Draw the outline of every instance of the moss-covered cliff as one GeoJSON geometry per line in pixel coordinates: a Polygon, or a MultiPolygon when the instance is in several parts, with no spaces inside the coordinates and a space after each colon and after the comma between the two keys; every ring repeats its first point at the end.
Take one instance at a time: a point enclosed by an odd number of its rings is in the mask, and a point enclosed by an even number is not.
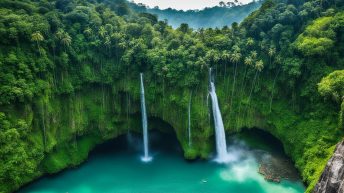
{"type": "MultiPolygon", "coordinates": [[[[140,133],[141,129],[139,90],[139,84],[138,79],[116,85],[86,85],[80,90],[70,95],[46,95],[25,106],[16,108],[7,108],[6,113],[7,119],[15,121],[19,119],[26,121],[29,134],[23,145],[39,154],[38,159],[29,159],[34,169],[30,175],[23,174],[25,180],[16,187],[46,173],[53,173],[58,172],[66,168],[76,166],[86,159],[89,152],[95,145],[125,133],[129,130],[140,133]]],[[[321,173],[324,166],[333,149],[332,144],[340,139],[341,132],[336,131],[336,112],[327,111],[327,115],[316,119],[312,116],[304,117],[302,112],[297,113],[289,107],[290,103],[282,97],[282,93],[278,94],[270,112],[269,107],[269,96],[254,94],[254,99],[246,105],[247,93],[241,102],[244,103],[240,108],[237,100],[234,101],[232,113],[229,108],[230,100],[225,93],[225,88],[230,87],[231,83],[223,84],[222,77],[218,75],[216,87],[227,133],[234,133],[243,128],[261,128],[269,132],[281,140],[287,153],[295,162],[306,182],[315,183],[321,173]]],[[[150,128],[158,128],[156,120],[164,121],[173,127],[180,143],[184,150],[186,158],[193,159],[198,157],[207,158],[214,148],[214,131],[207,100],[208,91],[207,84],[207,79],[194,90],[163,90],[153,84],[151,79],[146,77],[146,96],[148,113],[151,118],[149,122],[150,128]],[[187,122],[187,110],[190,97],[192,97],[191,114],[192,145],[188,147],[187,122]]],[[[8,186],[4,184],[3,189],[7,191],[14,190],[15,186],[8,186]]],[[[269,93],[262,89],[259,93],[269,93]]],[[[263,78],[260,83],[263,84],[263,78]]]]}
{"type": "Polygon", "coordinates": [[[214,132],[208,99],[208,68],[212,67],[215,75],[216,89],[227,133],[237,132],[244,128],[262,128],[281,140],[288,155],[293,159],[305,182],[309,185],[308,192],[312,190],[336,144],[343,137],[343,130],[337,127],[340,105],[329,100],[324,100],[318,92],[317,85],[323,77],[335,70],[343,68],[343,3],[317,0],[307,1],[266,1],[260,9],[252,14],[240,25],[233,24],[231,28],[199,30],[195,31],[183,24],[176,31],[153,15],[133,13],[122,0],[110,1],[65,0],[49,1],[0,1],[0,128],[0,192],[11,192],[42,175],[56,172],[82,163],[95,145],[130,131],[141,132],[139,89],[139,73],[144,72],[147,109],[150,117],[149,128],[158,128],[161,122],[172,126],[187,158],[207,158],[213,150],[214,132]],[[191,99],[191,131],[192,146],[188,146],[188,106],[191,99]],[[318,38],[324,42],[312,41],[318,38]]]}

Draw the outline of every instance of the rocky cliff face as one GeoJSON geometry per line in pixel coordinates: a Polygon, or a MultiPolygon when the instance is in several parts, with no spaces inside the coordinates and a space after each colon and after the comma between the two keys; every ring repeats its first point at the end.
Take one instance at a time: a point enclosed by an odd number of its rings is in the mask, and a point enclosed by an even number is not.
{"type": "Polygon", "coordinates": [[[334,154],[327,164],[323,173],[313,192],[316,193],[344,193],[344,141],[342,141],[342,142],[338,144],[334,153],[334,154]]]}

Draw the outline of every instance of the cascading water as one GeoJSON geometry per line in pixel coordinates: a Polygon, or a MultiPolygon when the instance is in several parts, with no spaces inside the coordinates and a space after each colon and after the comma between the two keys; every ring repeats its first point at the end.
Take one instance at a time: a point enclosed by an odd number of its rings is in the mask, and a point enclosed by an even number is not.
{"type": "Polygon", "coordinates": [[[192,144],[191,137],[191,97],[193,96],[190,96],[190,98],[188,108],[188,142],[189,148],[192,144]]]}
{"type": "Polygon", "coordinates": [[[214,121],[216,140],[216,144],[217,156],[216,161],[221,163],[226,162],[226,161],[228,157],[227,149],[225,132],[222,118],[218,102],[217,95],[215,89],[215,85],[211,75],[212,75],[212,70],[210,67],[209,74],[209,83],[210,85],[209,94],[211,98],[212,104],[212,110],[214,121]]]}
{"type": "Polygon", "coordinates": [[[146,111],[145,100],[144,88],[143,79],[143,75],[144,74],[140,73],[140,77],[141,85],[140,83],[141,91],[140,89],[141,101],[141,107],[142,121],[143,133],[144,151],[144,155],[141,159],[142,161],[147,162],[151,161],[152,159],[153,158],[149,156],[148,137],[147,117],[146,111]]]}

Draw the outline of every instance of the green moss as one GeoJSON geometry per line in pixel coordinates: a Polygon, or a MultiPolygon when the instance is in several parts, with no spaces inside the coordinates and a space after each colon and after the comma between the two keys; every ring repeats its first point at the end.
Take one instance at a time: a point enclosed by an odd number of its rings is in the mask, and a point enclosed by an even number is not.
{"type": "Polygon", "coordinates": [[[80,139],[79,139],[73,144],[61,144],[57,147],[50,153],[49,153],[43,161],[42,164],[44,171],[48,172],[49,173],[56,173],[64,169],[69,167],[78,165],[84,161],[88,157],[88,153],[94,148],[94,146],[100,142],[100,139],[94,136],[90,137],[91,136],[87,136],[80,139]]]}
{"type": "Polygon", "coordinates": [[[189,148],[185,150],[184,153],[184,157],[189,160],[193,160],[197,158],[197,150],[196,150],[192,148],[189,148]]]}
{"type": "MultiPolygon", "coordinates": [[[[306,172],[308,171],[312,171],[310,176],[309,174],[308,177],[308,181],[309,183],[305,193],[309,193],[313,192],[313,190],[325,167],[328,161],[331,157],[332,156],[336,146],[335,145],[327,149],[326,150],[325,157],[321,158],[317,158],[313,159],[313,161],[309,163],[308,164],[304,170],[306,172]]],[[[322,148],[317,146],[316,148],[322,148]]]]}

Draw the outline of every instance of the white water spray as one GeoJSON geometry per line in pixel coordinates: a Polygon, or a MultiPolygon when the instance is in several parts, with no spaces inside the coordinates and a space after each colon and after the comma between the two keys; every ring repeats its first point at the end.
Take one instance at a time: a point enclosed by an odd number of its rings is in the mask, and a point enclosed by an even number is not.
{"type": "Polygon", "coordinates": [[[209,82],[210,86],[209,93],[211,98],[212,104],[212,110],[214,121],[216,140],[216,144],[217,156],[216,161],[222,163],[226,162],[227,160],[228,155],[227,150],[226,139],[224,127],[222,118],[218,102],[217,94],[216,94],[214,81],[212,79],[212,70],[210,67],[209,74],[209,82]]]}
{"type": "Polygon", "coordinates": [[[144,74],[140,73],[140,77],[141,85],[140,83],[141,91],[140,89],[141,103],[141,107],[142,121],[143,133],[144,151],[144,156],[140,159],[144,162],[148,162],[152,160],[152,157],[149,156],[148,138],[148,129],[146,109],[145,102],[144,86],[143,81],[143,75],[144,74]]]}

